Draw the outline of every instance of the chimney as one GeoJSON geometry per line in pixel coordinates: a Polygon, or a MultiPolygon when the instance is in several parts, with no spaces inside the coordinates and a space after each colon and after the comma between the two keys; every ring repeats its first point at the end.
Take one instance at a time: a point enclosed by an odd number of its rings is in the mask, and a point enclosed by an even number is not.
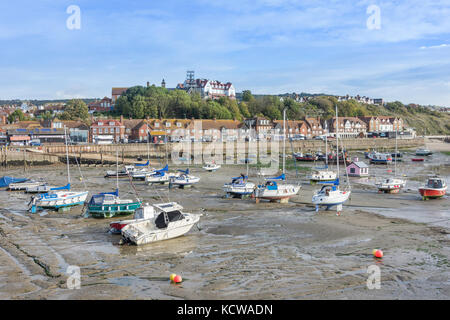
{"type": "Polygon", "coordinates": [[[124,119],[122,114],[120,117],[120,122],[123,124],[124,119]]]}
{"type": "Polygon", "coordinates": [[[151,86],[149,85],[149,81],[147,81],[147,87],[151,86]]]}

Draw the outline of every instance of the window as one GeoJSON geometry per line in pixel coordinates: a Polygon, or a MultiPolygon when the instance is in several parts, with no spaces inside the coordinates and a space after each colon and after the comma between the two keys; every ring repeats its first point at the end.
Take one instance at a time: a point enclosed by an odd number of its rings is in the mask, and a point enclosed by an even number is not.
{"type": "Polygon", "coordinates": [[[99,134],[103,133],[102,132],[102,128],[99,128],[99,134]]]}
{"type": "Polygon", "coordinates": [[[171,125],[171,123],[170,122],[166,122],[166,127],[170,127],[171,125]]]}
{"type": "Polygon", "coordinates": [[[111,126],[114,126],[115,123],[113,122],[109,122],[110,127],[111,126]]]}
{"type": "Polygon", "coordinates": [[[179,122],[177,122],[177,127],[181,127],[181,123],[179,122]]]}
{"type": "Polygon", "coordinates": [[[95,128],[93,128],[93,133],[96,133],[97,131],[97,129],[95,128]]]}
{"type": "Polygon", "coordinates": [[[155,123],[155,127],[158,128],[159,128],[159,123],[155,123]]]}
{"type": "Polygon", "coordinates": [[[103,122],[98,122],[98,125],[101,126],[103,125],[103,122]]]}

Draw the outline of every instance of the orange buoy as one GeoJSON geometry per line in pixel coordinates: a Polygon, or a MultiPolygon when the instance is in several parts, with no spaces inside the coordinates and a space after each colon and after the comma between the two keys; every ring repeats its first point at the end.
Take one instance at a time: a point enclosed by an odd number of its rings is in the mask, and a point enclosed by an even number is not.
{"type": "Polygon", "coordinates": [[[180,275],[176,275],[174,278],[173,282],[177,283],[181,283],[182,281],[182,277],[180,275]]]}
{"type": "Polygon", "coordinates": [[[377,249],[374,254],[375,257],[378,258],[382,258],[383,256],[383,254],[382,250],[378,249],[377,249]]]}
{"type": "Polygon", "coordinates": [[[173,273],[171,274],[170,275],[170,280],[173,281],[174,281],[174,279],[177,275],[173,273]]]}

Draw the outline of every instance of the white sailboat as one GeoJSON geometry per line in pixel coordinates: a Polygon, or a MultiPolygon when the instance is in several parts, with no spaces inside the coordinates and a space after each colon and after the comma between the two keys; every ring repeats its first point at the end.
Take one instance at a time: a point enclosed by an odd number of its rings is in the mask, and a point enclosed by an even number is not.
{"type": "Polygon", "coordinates": [[[155,204],[151,206],[146,205],[143,209],[146,214],[146,219],[136,221],[127,224],[121,228],[122,240],[126,243],[131,243],[137,245],[142,245],[164,240],[175,238],[183,235],[190,231],[193,226],[198,223],[201,215],[182,212],[183,207],[174,202],[167,203],[155,204]]]}
{"type": "MultiPolygon", "coordinates": [[[[349,185],[347,190],[341,190],[339,183],[339,129],[337,126],[336,137],[336,149],[337,159],[336,163],[337,165],[337,178],[333,185],[326,185],[324,186],[312,196],[312,202],[316,207],[316,211],[318,211],[320,206],[325,206],[327,210],[331,207],[337,206],[338,214],[342,209],[342,204],[346,202],[351,195],[351,191],[349,185]]],[[[338,123],[338,115],[337,104],[336,107],[336,118],[338,123]]]]}
{"type": "Polygon", "coordinates": [[[187,186],[189,186],[199,182],[201,178],[191,175],[190,174],[189,169],[185,170],[178,170],[181,174],[174,176],[170,176],[170,184],[173,185],[182,187],[187,186]]]}
{"type": "Polygon", "coordinates": [[[206,163],[202,168],[207,171],[212,172],[216,171],[222,167],[218,164],[217,165],[214,161],[210,163],[206,163]]]}
{"type": "Polygon", "coordinates": [[[165,167],[159,170],[155,170],[154,174],[147,175],[145,179],[145,181],[149,184],[164,184],[169,182],[170,180],[171,175],[168,174],[168,165],[165,166],[165,167]]]}
{"type": "Polygon", "coordinates": [[[328,169],[328,159],[327,138],[325,135],[326,150],[325,155],[325,159],[326,163],[325,168],[320,168],[313,170],[309,178],[311,183],[312,184],[316,183],[321,184],[332,184],[336,181],[337,177],[337,173],[328,169]]]}
{"type": "Polygon", "coordinates": [[[273,201],[280,200],[280,202],[287,202],[291,197],[296,195],[299,191],[301,187],[300,185],[277,183],[280,181],[286,181],[285,172],[285,151],[286,129],[285,123],[286,115],[286,107],[283,112],[283,171],[280,176],[266,179],[266,183],[263,185],[258,185],[254,192],[254,195],[257,203],[262,199],[273,201]]]}
{"type": "Polygon", "coordinates": [[[396,144],[394,158],[394,177],[392,178],[387,178],[375,183],[375,185],[378,189],[379,192],[390,193],[398,193],[401,189],[405,187],[406,183],[406,181],[402,179],[396,177],[397,175],[396,166],[397,168],[397,157],[398,153],[397,146],[397,139],[398,131],[396,131],[396,144]]]}
{"type": "Polygon", "coordinates": [[[47,193],[36,195],[38,196],[32,196],[30,203],[31,207],[31,212],[34,213],[39,209],[49,209],[58,210],[62,208],[67,208],[85,203],[86,199],[88,195],[88,191],[79,191],[81,192],[71,191],[70,173],[67,141],[66,128],[64,128],[65,136],[66,153],[67,171],[68,183],[66,186],[57,188],[51,188],[51,191],[47,193]]]}

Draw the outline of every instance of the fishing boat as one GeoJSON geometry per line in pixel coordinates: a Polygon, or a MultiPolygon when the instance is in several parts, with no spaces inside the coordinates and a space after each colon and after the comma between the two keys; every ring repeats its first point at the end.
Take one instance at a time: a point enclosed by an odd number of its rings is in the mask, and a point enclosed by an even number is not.
{"type": "Polygon", "coordinates": [[[209,163],[204,165],[202,168],[205,170],[210,172],[214,172],[221,168],[221,165],[216,164],[213,162],[214,163],[209,163]]]}
{"type": "Polygon", "coordinates": [[[79,205],[84,204],[88,195],[88,191],[71,191],[71,187],[70,172],[68,150],[67,144],[67,140],[66,127],[64,127],[65,142],[66,148],[66,153],[67,175],[68,182],[66,186],[61,187],[51,188],[49,192],[32,196],[29,204],[32,213],[36,213],[38,209],[62,210],[66,210],[68,208],[79,205]]]}
{"type": "Polygon", "coordinates": [[[388,164],[392,162],[392,156],[390,155],[392,154],[375,152],[375,153],[369,155],[370,163],[373,164],[388,164]]]}
{"type": "Polygon", "coordinates": [[[22,183],[29,180],[26,178],[16,178],[8,176],[2,176],[4,177],[0,178],[0,188],[9,187],[10,184],[15,183],[22,183]]]}
{"type": "Polygon", "coordinates": [[[171,239],[181,236],[189,232],[194,225],[199,222],[201,214],[184,213],[181,206],[174,202],[169,203],[154,204],[154,214],[152,218],[134,222],[128,224],[121,229],[122,239],[124,243],[129,243],[137,245],[143,245],[159,241],[171,239]]]}
{"type": "MultiPolygon", "coordinates": [[[[93,195],[90,200],[87,206],[87,213],[91,216],[95,218],[110,218],[115,216],[124,215],[128,215],[134,213],[136,209],[141,206],[141,200],[134,201],[130,199],[120,199],[119,192],[118,171],[117,169],[116,174],[116,190],[113,192],[106,192],[93,195]]],[[[118,170],[118,155],[118,151],[116,151],[116,164],[118,170]]]]}
{"type": "Polygon", "coordinates": [[[444,196],[445,195],[447,190],[447,186],[446,181],[438,176],[435,176],[428,178],[427,183],[426,185],[420,188],[419,187],[419,192],[422,196],[423,200],[440,198],[444,196]]]}
{"type": "MultiPolygon", "coordinates": [[[[350,186],[349,184],[346,190],[340,190],[339,167],[340,162],[339,155],[339,130],[337,130],[336,135],[336,152],[337,178],[333,185],[326,185],[322,187],[319,191],[316,191],[312,197],[312,202],[315,206],[317,212],[321,206],[325,206],[327,210],[333,206],[337,206],[338,215],[342,208],[342,204],[346,202],[349,198],[351,194],[350,186]]],[[[337,104],[336,107],[336,120],[338,124],[339,122],[337,104]]],[[[347,183],[349,180],[347,176],[347,183]]],[[[346,156],[345,152],[343,156],[346,156]]]]}
{"type": "Polygon", "coordinates": [[[398,193],[401,189],[405,187],[406,182],[402,179],[396,178],[386,178],[381,181],[376,183],[375,185],[378,189],[379,192],[390,193],[398,193]]]}
{"type": "Polygon", "coordinates": [[[317,156],[312,154],[313,153],[304,153],[306,154],[300,153],[295,153],[294,155],[296,160],[299,161],[308,162],[312,162],[318,160],[318,158],[317,156]]]}
{"type": "Polygon", "coordinates": [[[171,176],[170,179],[170,183],[171,187],[173,185],[181,187],[190,186],[200,181],[200,178],[195,176],[190,175],[189,169],[185,170],[179,170],[177,171],[182,173],[176,176],[171,176]]]}
{"type": "Polygon", "coordinates": [[[428,156],[433,154],[433,152],[427,149],[421,148],[420,148],[416,150],[415,154],[419,156],[428,156]]]}
{"type": "Polygon", "coordinates": [[[244,198],[242,197],[250,195],[254,192],[255,188],[255,184],[251,182],[248,181],[248,175],[242,174],[238,177],[233,177],[231,183],[228,183],[224,184],[223,189],[226,193],[226,197],[239,197],[244,198]]]}
{"type": "Polygon", "coordinates": [[[342,153],[338,156],[335,155],[337,154],[329,154],[327,158],[323,161],[327,161],[329,165],[330,164],[333,165],[337,165],[337,162],[339,162],[339,164],[348,165],[352,162],[348,155],[344,153],[342,153]]]}
{"type": "Polygon", "coordinates": [[[126,178],[130,175],[136,170],[134,166],[132,165],[127,165],[121,170],[112,171],[108,170],[106,173],[105,178],[116,178],[117,176],[120,178],[126,178]]]}
{"type": "Polygon", "coordinates": [[[155,208],[147,203],[145,205],[140,207],[135,210],[133,219],[124,220],[118,221],[114,221],[110,223],[110,229],[109,231],[114,234],[120,234],[122,229],[122,228],[131,223],[138,222],[145,220],[152,219],[155,214],[155,208]]]}
{"type": "Polygon", "coordinates": [[[145,179],[145,181],[149,184],[164,184],[169,182],[170,180],[170,175],[166,172],[168,172],[168,165],[165,166],[165,167],[159,170],[155,170],[155,173],[150,175],[147,175],[145,179]]]}

